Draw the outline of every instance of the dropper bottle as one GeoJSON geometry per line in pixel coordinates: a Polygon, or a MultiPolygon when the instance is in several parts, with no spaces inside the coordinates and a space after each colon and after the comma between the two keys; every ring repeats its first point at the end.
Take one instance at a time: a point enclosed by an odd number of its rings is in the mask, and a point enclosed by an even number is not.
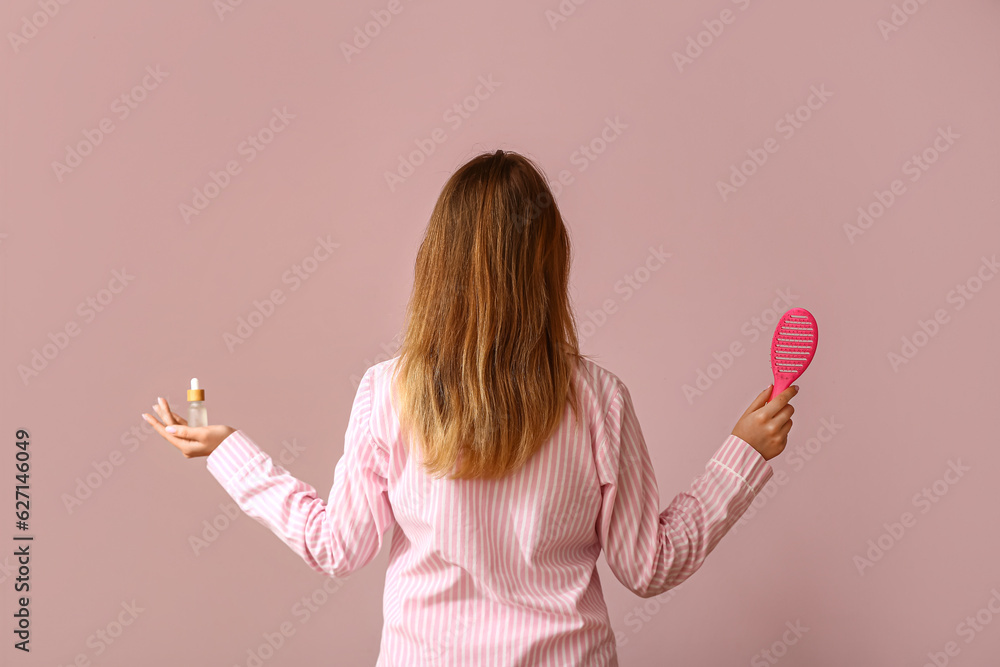
{"type": "Polygon", "coordinates": [[[194,427],[207,426],[207,409],[204,402],[205,394],[203,389],[199,388],[199,382],[197,378],[191,378],[191,386],[187,393],[187,399],[189,402],[189,408],[188,425],[194,427]]]}

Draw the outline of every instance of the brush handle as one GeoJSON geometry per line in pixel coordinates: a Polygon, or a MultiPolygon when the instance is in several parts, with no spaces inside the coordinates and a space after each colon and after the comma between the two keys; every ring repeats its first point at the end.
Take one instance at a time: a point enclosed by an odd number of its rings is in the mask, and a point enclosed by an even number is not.
{"type": "Polygon", "coordinates": [[[770,396],[765,403],[767,403],[773,400],[792,384],[792,380],[784,377],[775,378],[773,389],[770,396]]]}

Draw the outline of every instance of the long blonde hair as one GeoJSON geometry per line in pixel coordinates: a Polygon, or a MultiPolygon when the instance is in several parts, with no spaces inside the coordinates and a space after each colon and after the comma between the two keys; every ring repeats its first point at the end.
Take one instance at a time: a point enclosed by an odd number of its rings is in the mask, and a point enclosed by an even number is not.
{"type": "Polygon", "coordinates": [[[427,473],[454,479],[499,478],[523,466],[561,423],[567,400],[578,420],[581,415],[572,376],[581,356],[568,290],[571,255],[568,234],[545,178],[531,160],[516,153],[500,151],[478,155],[459,168],[447,181],[436,203],[416,258],[413,289],[408,306],[395,374],[399,396],[398,418],[410,445],[419,440],[427,473]]]}

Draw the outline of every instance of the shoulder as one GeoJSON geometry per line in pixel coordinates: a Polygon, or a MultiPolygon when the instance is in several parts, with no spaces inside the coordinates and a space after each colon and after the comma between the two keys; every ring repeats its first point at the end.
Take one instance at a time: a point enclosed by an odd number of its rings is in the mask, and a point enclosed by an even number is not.
{"type": "Polygon", "coordinates": [[[599,415],[605,415],[616,400],[621,400],[621,396],[628,393],[625,383],[619,376],[602,365],[586,357],[581,357],[578,365],[575,382],[580,396],[591,404],[599,415]]]}
{"type": "Polygon", "coordinates": [[[368,403],[371,408],[388,391],[388,383],[391,379],[394,364],[398,357],[393,358],[373,364],[367,368],[358,380],[356,375],[356,400],[362,400],[368,403]]]}
{"type": "Polygon", "coordinates": [[[392,390],[393,378],[396,364],[400,357],[398,355],[389,359],[373,364],[367,368],[360,381],[357,392],[366,396],[373,411],[378,412],[388,407],[392,390]]]}
{"type": "Polygon", "coordinates": [[[382,387],[386,381],[390,379],[396,364],[400,357],[398,355],[389,359],[374,364],[367,369],[362,382],[366,380],[370,383],[373,390],[376,390],[382,387]]]}
{"type": "Polygon", "coordinates": [[[621,418],[627,402],[630,398],[625,382],[619,376],[602,365],[590,359],[581,356],[575,378],[577,391],[582,403],[588,406],[593,453],[598,465],[602,465],[616,440],[615,431],[620,428],[621,418]]]}
{"type": "Polygon", "coordinates": [[[358,382],[352,415],[368,432],[372,441],[382,453],[388,455],[391,433],[385,430],[386,420],[386,410],[391,410],[389,394],[392,371],[392,365],[396,358],[369,365],[358,382]]]}

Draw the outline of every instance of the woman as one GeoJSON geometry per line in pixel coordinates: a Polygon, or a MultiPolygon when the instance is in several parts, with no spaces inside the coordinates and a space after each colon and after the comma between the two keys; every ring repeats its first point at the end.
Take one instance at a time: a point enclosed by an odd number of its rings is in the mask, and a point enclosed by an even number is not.
{"type": "Polygon", "coordinates": [[[770,385],[756,397],[707,464],[705,471],[661,513],[655,475],[628,389],[616,375],[580,354],[568,296],[570,248],[566,229],[544,177],[528,158],[501,150],[475,157],[452,174],[438,199],[416,259],[414,284],[399,355],[369,368],[360,382],[328,501],[272,461],[245,432],[227,426],[187,427],[162,398],[148,421],[187,457],[207,456],[207,468],[246,513],[270,529],[319,573],[340,578],[367,564],[380,551],[386,529],[394,525],[383,603],[384,622],[378,665],[618,665],[616,645],[595,563],[602,549],[616,579],[641,597],[653,597],[679,584],[695,572],[772,476],[768,460],[783,451],[791,424],[793,386],[769,403],[770,385]]]}

